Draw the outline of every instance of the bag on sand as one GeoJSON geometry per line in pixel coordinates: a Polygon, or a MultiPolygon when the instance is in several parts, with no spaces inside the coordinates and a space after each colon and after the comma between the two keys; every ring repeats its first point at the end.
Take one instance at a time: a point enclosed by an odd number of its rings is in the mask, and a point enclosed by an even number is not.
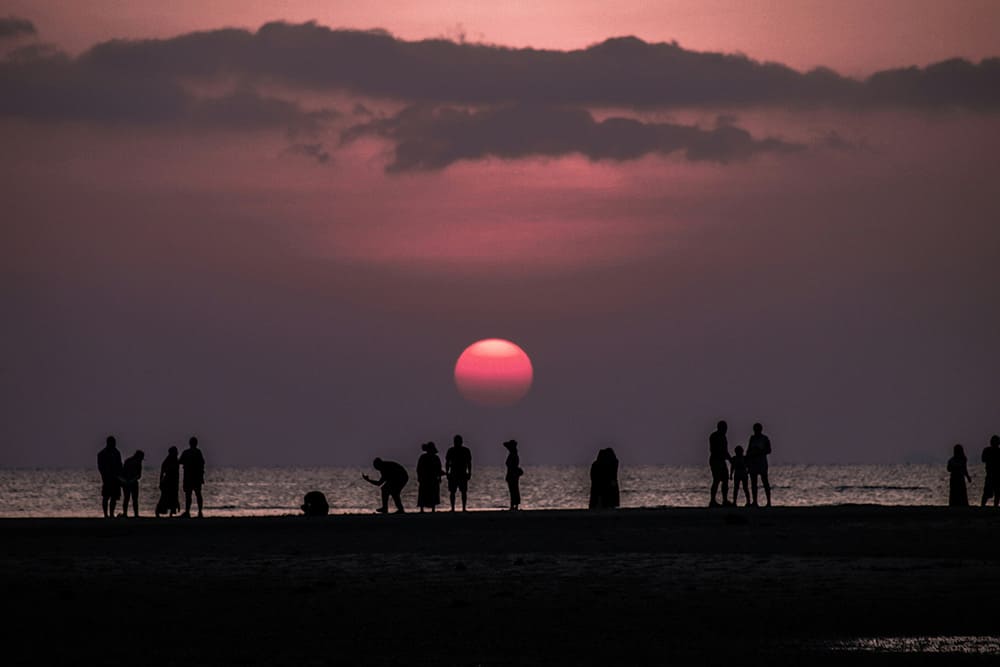
{"type": "Polygon", "coordinates": [[[328,514],[329,510],[329,506],[324,494],[318,491],[310,491],[304,495],[304,502],[301,508],[306,516],[324,516],[328,514]]]}

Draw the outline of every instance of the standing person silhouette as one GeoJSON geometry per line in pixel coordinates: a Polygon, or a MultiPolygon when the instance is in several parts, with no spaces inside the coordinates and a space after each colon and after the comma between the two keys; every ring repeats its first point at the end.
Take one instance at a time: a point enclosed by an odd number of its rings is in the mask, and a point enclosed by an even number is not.
{"type": "Polygon", "coordinates": [[[435,443],[431,441],[420,446],[424,452],[419,458],[417,464],[418,496],[418,506],[421,513],[426,508],[430,508],[431,512],[435,511],[436,506],[440,503],[440,482],[444,471],[435,443]]]}
{"type": "Polygon", "coordinates": [[[767,456],[772,452],[769,438],[762,433],[762,427],[761,423],[754,423],[753,428],[753,433],[749,439],[746,452],[747,468],[750,476],[750,480],[753,506],[758,506],[758,476],[762,482],[766,497],[766,506],[771,507],[771,489],[768,477],[768,461],[767,456]]]}
{"type": "Polygon", "coordinates": [[[508,455],[505,462],[506,470],[505,480],[508,486],[510,497],[510,510],[514,511],[518,510],[521,500],[519,485],[519,480],[524,471],[520,467],[518,449],[518,444],[516,440],[510,440],[503,443],[503,445],[508,451],[508,455]]]}
{"type": "Polygon", "coordinates": [[[445,471],[447,476],[450,499],[451,511],[455,511],[456,490],[461,493],[462,511],[466,511],[468,482],[471,478],[472,466],[471,450],[464,446],[462,435],[454,435],[453,444],[446,453],[445,471]]]}
{"type": "Polygon", "coordinates": [[[178,452],[177,447],[171,446],[168,450],[168,454],[161,465],[159,482],[160,496],[155,511],[157,517],[165,513],[171,516],[180,511],[179,495],[178,491],[180,474],[178,452]]]}
{"type": "Polygon", "coordinates": [[[733,505],[738,504],[738,497],[741,484],[744,494],[746,507],[751,506],[750,495],[747,484],[748,476],[747,463],[742,446],[736,446],[734,450],[734,454],[731,460],[731,477],[733,481],[733,505]]]}
{"type": "Polygon", "coordinates": [[[181,516],[189,519],[193,492],[197,501],[199,519],[203,517],[203,505],[202,488],[204,481],[205,461],[196,437],[190,437],[189,442],[189,447],[180,455],[179,464],[184,470],[183,488],[185,495],[185,510],[181,516]]]}
{"type": "Polygon", "coordinates": [[[731,458],[728,449],[728,442],[726,436],[728,428],[726,421],[720,420],[717,424],[717,430],[710,435],[709,440],[710,452],[709,463],[713,479],[711,487],[711,496],[710,507],[719,507],[716,497],[720,484],[722,488],[723,506],[729,506],[728,493],[729,470],[727,463],[731,458]]]}
{"type": "Polygon", "coordinates": [[[985,465],[985,476],[984,487],[981,505],[985,507],[989,498],[993,498],[994,507],[1000,506],[1000,436],[992,435],[989,446],[984,449],[981,460],[985,465]]]}
{"type": "Polygon", "coordinates": [[[138,497],[139,499],[139,482],[142,472],[142,463],[144,459],[144,452],[138,449],[133,455],[125,460],[122,467],[122,482],[123,496],[122,517],[128,517],[129,500],[132,499],[133,512],[135,517],[139,517],[138,497]]]}
{"type": "Polygon", "coordinates": [[[618,474],[619,462],[613,449],[609,447],[600,449],[590,469],[591,487],[589,509],[617,508],[620,503],[620,496],[618,480],[618,474]]]}
{"type": "Polygon", "coordinates": [[[947,469],[950,474],[949,497],[949,506],[965,507],[969,505],[967,492],[966,481],[971,482],[971,477],[967,470],[967,459],[961,444],[955,444],[953,450],[953,457],[947,462],[947,469]]]}
{"type": "Polygon", "coordinates": [[[376,480],[371,479],[367,474],[362,474],[362,478],[373,485],[381,487],[381,506],[375,511],[382,513],[388,513],[388,501],[391,497],[399,514],[405,512],[402,504],[400,494],[409,479],[408,474],[404,467],[398,463],[391,461],[384,461],[379,458],[374,458],[372,466],[380,472],[380,477],[376,480]]]}
{"type": "Polygon", "coordinates": [[[107,436],[105,447],[98,453],[97,460],[98,468],[102,481],[101,493],[103,514],[105,518],[113,518],[117,502],[121,496],[121,484],[120,479],[122,472],[122,462],[121,455],[116,446],[116,440],[114,436],[107,436]]]}

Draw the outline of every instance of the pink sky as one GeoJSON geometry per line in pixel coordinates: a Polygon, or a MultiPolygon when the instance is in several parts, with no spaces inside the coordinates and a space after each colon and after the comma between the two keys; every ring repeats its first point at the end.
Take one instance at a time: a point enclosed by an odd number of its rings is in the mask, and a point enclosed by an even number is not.
{"type": "MultiPolygon", "coordinates": [[[[534,80],[532,67],[506,62],[486,77],[424,49],[429,70],[390,60],[397,43],[367,51],[340,69],[324,60],[333,35],[299,26],[282,33],[292,57],[255,33],[238,35],[252,55],[241,61],[219,37],[100,50],[93,59],[65,60],[39,50],[4,63],[0,86],[0,309],[5,349],[14,350],[0,368],[0,465],[87,465],[109,431],[117,433],[124,448],[171,442],[197,431],[218,464],[299,463],[352,464],[381,455],[406,461],[418,443],[462,433],[501,461],[503,439],[517,438],[536,463],[590,462],[597,447],[613,444],[624,462],[704,463],[705,438],[720,417],[738,433],[763,420],[776,445],[776,462],[938,460],[956,440],[975,446],[996,430],[1000,284],[997,178],[1000,173],[1000,107],[989,66],[954,65],[874,88],[856,81],[812,79],[727,58],[718,72],[708,57],[622,42],[551,80],[534,80]],[[489,412],[465,402],[454,387],[454,360],[475,339],[510,338],[530,354],[536,377],[528,397],[508,412],[489,412]],[[644,104],[646,74],[666,62],[676,70],[667,95],[644,104]],[[241,83],[234,98],[219,97],[233,82],[216,75],[214,57],[241,83]],[[490,101],[490,87],[506,86],[508,99],[490,101]]],[[[76,52],[110,37],[177,36],[190,30],[314,19],[330,27],[383,27],[406,39],[458,34],[508,45],[574,48],[622,34],[774,60],[800,68],[824,64],[851,74],[950,58],[995,56],[1000,4],[967,2],[617,3],[445,3],[49,2],[0,2],[0,14],[34,20],[41,39],[76,52]]]]}
{"type": "Polygon", "coordinates": [[[111,38],[167,37],[184,32],[231,26],[253,28],[272,20],[299,22],[314,20],[328,26],[361,29],[382,28],[406,39],[465,36],[469,40],[516,46],[565,49],[581,48],[612,36],[635,35],[647,41],[677,41],[687,49],[745,53],[754,59],[780,61],[801,70],[824,65],[853,76],[896,66],[919,65],[959,56],[977,60],[995,54],[1000,27],[1000,4],[991,0],[797,0],[748,2],[741,0],[616,0],[545,0],[490,2],[475,0],[388,0],[365,2],[334,0],[276,1],[256,0],[176,0],[166,3],[155,0],[2,0],[0,14],[20,15],[35,21],[44,38],[75,52],[111,38]]]}

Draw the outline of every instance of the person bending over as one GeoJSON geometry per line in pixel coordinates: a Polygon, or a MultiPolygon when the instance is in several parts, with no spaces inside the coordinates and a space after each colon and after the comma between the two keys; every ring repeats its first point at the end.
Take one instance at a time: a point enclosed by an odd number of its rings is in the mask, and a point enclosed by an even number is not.
{"type": "Polygon", "coordinates": [[[362,478],[373,485],[381,487],[381,506],[375,511],[382,513],[388,513],[388,499],[392,499],[398,513],[405,513],[400,495],[403,488],[408,481],[408,473],[401,464],[391,461],[384,461],[380,458],[374,458],[372,465],[380,474],[379,479],[372,479],[366,474],[362,474],[362,478]]]}

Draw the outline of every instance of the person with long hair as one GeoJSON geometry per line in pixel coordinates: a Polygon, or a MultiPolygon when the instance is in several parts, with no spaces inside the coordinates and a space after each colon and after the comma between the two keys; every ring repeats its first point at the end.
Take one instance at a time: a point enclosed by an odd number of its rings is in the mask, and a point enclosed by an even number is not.
{"type": "Polygon", "coordinates": [[[955,444],[953,450],[953,455],[947,464],[947,469],[950,474],[949,499],[949,506],[958,507],[965,507],[969,506],[966,482],[972,482],[967,469],[967,459],[962,444],[955,444]]]}

